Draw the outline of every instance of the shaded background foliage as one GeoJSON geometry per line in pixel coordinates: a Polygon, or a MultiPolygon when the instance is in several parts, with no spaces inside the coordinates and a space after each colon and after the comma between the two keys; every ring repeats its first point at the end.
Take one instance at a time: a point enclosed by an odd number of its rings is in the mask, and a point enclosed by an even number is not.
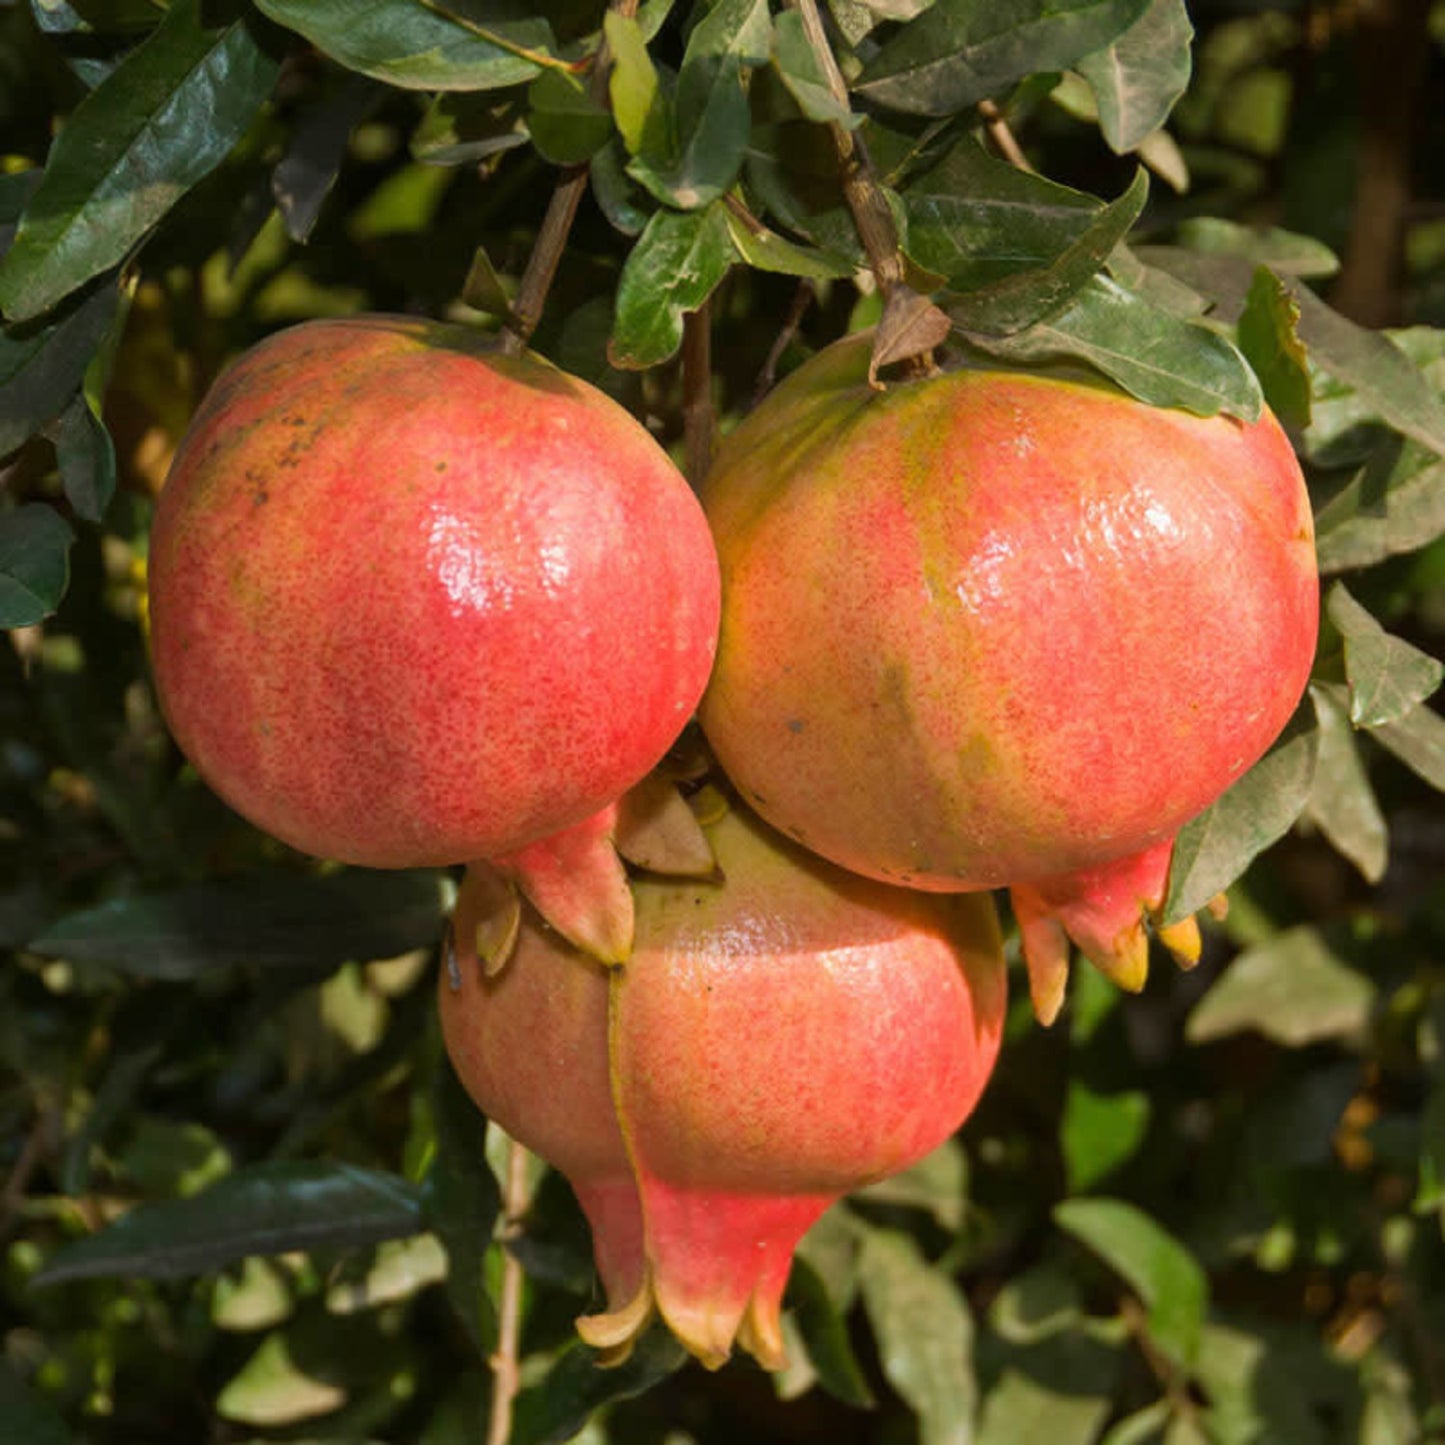
{"type": "MultiPolygon", "coordinates": [[[[841,113],[800,48],[790,10],[644,5],[638,27],[608,30],[619,65],[609,105],[515,51],[582,54],[600,26],[595,5],[455,4],[32,0],[0,6],[0,301],[10,322],[0,343],[0,623],[12,630],[0,657],[0,1075],[0,1439],[48,1444],[275,1440],[450,1445],[484,1438],[499,1281],[497,1147],[445,1068],[430,1006],[436,943],[454,884],[441,874],[373,875],[315,865],[254,832],[209,795],[169,743],[146,677],[143,562],[151,502],[186,418],[226,357],[280,324],[367,307],[498,324],[530,254],[560,164],[594,167],[535,345],[625,401],[680,455],[686,418],[676,352],[682,316],[710,295],[714,401],[726,422],[778,371],[879,309],[850,279],[861,259],[822,122],[841,113]]],[[[656,1335],[622,1371],[597,1372],[570,1324],[595,1293],[583,1225],[564,1185],[537,1169],[531,1211],[507,1244],[528,1270],[516,1441],[845,1441],[1385,1444],[1445,1439],[1445,806],[1445,726],[1428,705],[1445,639],[1445,198],[1445,7],[1428,1],[1191,4],[1193,69],[1179,66],[1182,6],[1102,1],[1075,7],[1106,47],[1053,53],[1062,6],[837,2],[829,12],[874,159],[896,196],[914,281],[985,351],[1083,356],[1156,399],[1248,411],[1262,386],[1307,457],[1331,591],[1313,694],[1279,749],[1184,840],[1172,904],[1196,905],[1260,851],[1191,975],[1160,967],[1138,1000],[1080,969],[1065,1018],[1045,1033],[1017,1002],[1001,1067],[978,1115],[926,1164],[833,1210],[809,1237],[789,1291],[792,1366],[776,1379],[743,1362],[709,1376],[656,1335]],[[1013,22],[1017,44],[992,79],[926,68],[987,11],[1013,22]],[[985,98],[996,101],[1048,186],[990,159],[973,135],[985,98]],[[1194,324],[1206,302],[1239,344],[1194,324]],[[1394,330],[1392,348],[1339,318],[1394,330]],[[1130,368],[1147,340],[1159,375],[1130,368]]]]}

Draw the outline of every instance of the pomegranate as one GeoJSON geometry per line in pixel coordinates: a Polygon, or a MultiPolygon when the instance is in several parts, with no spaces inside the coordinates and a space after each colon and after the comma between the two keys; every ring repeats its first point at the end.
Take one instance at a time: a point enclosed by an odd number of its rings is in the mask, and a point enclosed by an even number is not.
{"type": "Polygon", "coordinates": [[[810,1224],[843,1192],[909,1166],[951,1134],[974,1107],[996,1059],[1005,1010],[1006,983],[996,916],[987,897],[945,898],[893,888],[832,868],[736,807],[706,827],[721,874],[715,882],[637,881],[637,937],[630,961],[609,970],[571,948],[527,911],[515,951],[501,972],[485,973],[458,933],[458,954],[438,985],[445,1044],[461,1079],[485,1114],[568,1176],[589,1219],[609,1310],[578,1321],[583,1337],[619,1360],[656,1311],[704,1364],[719,1366],[736,1341],[771,1369],[784,1361],[778,1311],[794,1248],[810,1224]]]}
{"type": "MultiPolygon", "coordinates": [[[[833,861],[868,876],[934,891],[1012,886],[1041,1018],[1060,1007],[1069,937],[1124,984],[1141,986],[1148,952],[1142,921],[1161,907],[1173,837],[1261,756],[1289,718],[1307,681],[1317,632],[1318,590],[1309,499],[1288,439],[1270,414],[1253,424],[1148,407],[1083,373],[983,369],[969,365],[876,391],[867,382],[870,336],[857,334],[827,348],[779,387],[725,442],[702,492],[722,563],[724,611],[717,662],[700,714],[707,737],[741,793],[774,825],[833,861]]],[[[1190,919],[1164,935],[1185,962],[1198,954],[1198,931],[1190,919]]]]}
{"type": "Polygon", "coordinates": [[[683,728],[703,688],[715,648],[718,602],[716,559],[700,508],[682,477],[640,423],[602,393],[533,356],[507,357],[477,332],[422,320],[376,315],[304,323],[266,339],[231,366],[211,389],[183,441],[158,506],[150,553],[151,631],[156,688],[177,742],[216,791],[246,817],[295,847],[328,858],[382,868],[446,864],[505,855],[525,877],[529,850],[590,819],[648,772],[683,728]]]}

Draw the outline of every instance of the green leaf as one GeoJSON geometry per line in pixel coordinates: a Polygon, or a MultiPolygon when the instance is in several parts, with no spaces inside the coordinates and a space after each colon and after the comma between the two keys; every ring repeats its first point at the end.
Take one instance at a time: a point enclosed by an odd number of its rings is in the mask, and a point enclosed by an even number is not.
{"type": "Polygon", "coordinates": [[[616,125],[631,156],[646,152],[662,152],[669,143],[670,111],[640,27],[634,18],[609,9],[604,21],[605,32],[612,58],[612,66],[609,76],[609,94],[616,125]]]}
{"type": "Polygon", "coordinates": [[[67,499],[79,516],[90,521],[100,521],[114,493],[116,482],[116,456],[109,432],[82,392],[77,392],[58,419],[54,431],[57,462],[67,499]]]}
{"type": "Polygon", "coordinates": [[[1103,1438],[1101,1445],[1158,1445],[1169,1422],[1172,1411],[1172,1402],[1166,1398],[1162,1398],[1117,1422],[1103,1438]]]}
{"type": "Polygon", "coordinates": [[[746,264],[761,270],[818,280],[846,278],[853,275],[852,263],[823,251],[797,246],[748,215],[741,215],[729,207],[727,211],[728,231],[738,254],[746,264]]]}
{"type": "Polygon", "coordinates": [[[574,165],[588,160],[611,136],[613,127],[611,114],[592,100],[586,84],[576,76],[549,70],[540,74],[528,89],[528,127],[536,147],[546,159],[558,165],[574,165]]]}
{"type": "Polygon", "coordinates": [[[75,110],[52,147],[44,178],[24,211],[14,243],[0,263],[0,306],[13,321],[37,317],[96,275],[119,263],[189,189],[214,169],[242,136],[269,94],[277,72],[277,60],[261,48],[249,24],[242,19],[214,28],[202,24],[199,0],[175,0],[159,27],[75,110]]]}
{"type": "Polygon", "coordinates": [[[875,1401],[851,1343],[847,1327],[819,1274],[802,1258],[794,1258],[789,1277],[786,1301],[820,1385],[837,1400],[856,1408],[873,1408],[875,1401]]]}
{"type": "Polygon", "coordinates": [[[1003,360],[1025,364],[1050,360],[1083,360],[1140,400],[1153,405],[1178,407],[1205,416],[1223,411],[1250,421],[1259,415],[1262,400],[1254,374],[1234,346],[1213,331],[1163,311],[1103,275],[1095,275],[1064,311],[1017,335],[1000,339],[970,335],[967,340],[1003,360]]]}
{"type": "Polygon", "coordinates": [[[1181,830],[1174,847],[1168,894],[1163,911],[1165,923],[1177,922],[1203,907],[1211,898],[1236,880],[1255,856],[1287,832],[1308,802],[1318,756],[1318,725],[1307,705],[1300,708],[1266,755],[1210,807],[1181,830]]]}
{"type": "Polygon", "coordinates": [[[1339,260],[1325,244],[1314,237],[1274,227],[1250,226],[1222,218],[1194,217],[1181,222],[1178,231],[1181,246],[1191,251],[1208,254],[1239,257],[1283,275],[1311,278],[1326,278],[1339,272],[1339,260]]]}
{"type": "Polygon", "coordinates": [[[945,1274],[931,1266],[908,1236],[893,1231],[871,1230],[865,1235],[859,1267],[864,1304],[876,1338],[882,1369],[889,1382],[917,1416],[920,1445],[968,1445],[976,1397],[973,1368],[973,1322],[961,1293],[945,1274]]]}
{"type": "Polygon", "coordinates": [[[486,1357],[496,1348],[497,1322],[494,1308],[485,1287],[484,1267],[501,1205],[500,1188],[485,1155],[486,1121],[446,1063],[438,1071],[435,1100],[436,1148],[424,1192],[425,1220],[445,1244],[449,1262],[446,1284],[449,1295],[480,1356],[486,1357]]]}
{"type": "Polygon", "coordinates": [[[1364,567],[1398,554],[1418,550],[1445,533],[1445,459],[1420,444],[1392,435],[1378,447],[1368,463],[1316,516],[1316,548],[1321,572],[1331,573],[1364,567]]]}
{"type": "Polygon", "coordinates": [[[109,279],[66,305],[44,324],[10,329],[0,335],[0,457],[14,451],[65,410],[84,382],[86,371],[110,332],[119,312],[119,291],[109,279]]]}
{"type": "Polygon", "coordinates": [[[353,130],[385,99],[386,91],[367,77],[353,76],[337,92],[327,95],[304,111],[295,127],[286,151],[272,173],[272,190],[289,235],[295,242],[307,241],[346,159],[353,130]]]}
{"type": "Polygon", "coordinates": [[[857,1190],[854,1197],[891,1205],[898,1205],[926,1210],[945,1230],[956,1232],[963,1227],[968,1173],[967,1159],[958,1140],[951,1137],[910,1168],[857,1190]]]}
{"type": "Polygon", "coordinates": [[[1348,698],[1337,702],[1333,689],[1315,685],[1310,688],[1319,724],[1319,742],[1317,767],[1305,813],[1336,849],[1354,864],[1368,882],[1375,883],[1383,876],[1388,858],[1387,825],[1366,772],[1348,715],[1348,698]]]}
{"type": "Polygon", "coordinates": [[[1342,583],[1335,582],[1326,599],[1326,612],[1343,638],[1345,672],[1349,690],[1351,722],[1358,727],[1376,728],[1400,720],[1436,691],[1445,677],[1445,666],[1411,644],[1386,632],[1376,619],[1347,592],[1342,583]]]}
{"type": "Polygon", "coordinates": [[[1297,334],[1299,307],[1289,289],[1268,268],[1260,267],[1256,272],[1237,326],[1238,345],[1259,378],[1266,402],[1283,421],[1302,428],[1309,425],[1311,413],[1311,380],[1306,351],[1297,334]]]}
{"type": "Polygon", "coordinates": [[[772,64],[782,82],[807,118],[822,123],[834,122],[851,129],[862,123],[862,118],[837,99],[805,33],[801,14],[796,10],[785,10],[774,19],[772,64]]]}
{"type": "Polygon", "coordinates": [[[410,141],[410,152],[415,159],[429,165],[452,166],[471,165],[499,152],[526,145],[528,135],[522,120],[522,103],[517,91],[504,94],[443,92],[431,102],[410,141]]]}
{"type": "Polygon", "coordinates": [[[1089,84],[1097,101],[1101,131],[1110,147],[1119,155],[1134,150],[1163,123],[1188,85],[1191,71],[1190,47],[1193,31],[1183,0],[1157,0],[1111,44],[1080,59],[1076,68],[1089,84]]]}
{"type": "Polygon", "coordinates": [[[984,1398],[976,1445],[1021,1445],[1025,1442],[1046,1442],[1050,1445],[1092,1445],[1110,1412],[1111,1403],[1107,1395],[1079,1395],[1056,1390],[1042,1380],[1016,1368],[1008,1368],[984,1398]]]}
{"type": "Polygon", "coordinates": [[[18,1445],[71,1445],[72,1437],[63,1419],[45,1402],[28,1389],[8,1360],[0,1358],[0,1440],[11,1441],[18,1445]]]}
{"type": "Polygon", "coordinates": [[[912,114],[947,116],[1003,91],[1026,76],[1066,68],[1115,41],[1144,14],[1150,0],[995,0],[983,5],[974,0],[940,0],[883,45],[852,87],[870,101],[912,114]]]}
{"type": "Polygon", "coordinates": [[[1077,1080],[1070,1081],[1060,1128],[1060,1138],[1070,1193],[1085,1193],[1135,1153],[1147,1130],[1151,1114],[1149,1096],[1140,1090],[1105,1095],[1095,1093],[1077,1080]]]}
{"type": "Polygon", "coordinates": [[[613,366],[641,370],[669,359],[681,344],[684,313],[698,309],[721,281],[736,258],[723,204],[716,203],[700,211],[680,212],[664,210],[653,215],[627,259],[619,283],[614,331],[607,349],[613,366]]]}
{"type": "Polygon", "coordinates": [[[577,1342],[564,1349],[541,1379],[525,1388],[517,1398],[509,1445],[559,1445],[575,1436],[602,1406],[641,1395],[678,1370],[688,1360],[684,1349],[666,1329],[658,1326],[642,1338],[624,1364],[606,1368],[598,1367],[595,1354],[577,1342]]]}
{"type": "Polygon", "coordinates": [[[1434,788],[1445,792],[1445,719],[1425,706],[1420,706],[1398,721],[1370,729],[1370,734],[1434,788]]]}
{"type": "Polygon", "coordinates": [[[1437,1064],[1420,1119],[1419,1177],[1413,1207],[1417,1213],[1438,1212],[1445,1208],[1445,1070],[1437,1064]]]}
{"type": "Polygon", "coordinates": [[[139,1205],[100,1232],[57,1250],[36,1277],[36,1283],[52,1284],[75,1279],[119,1276],[170,1279],[213,1272],[248,1256],[349,1247],[417,1234],[422,1228],[418,1191],[400,1177],[349,1165],[316,1161],[287,1161],[262,1164],[237,1172],[191,1198],[139,1205]]]}
{"type": "Polygon", "coordinates": [[[990,1305],[988,1320],[991,1327],[1000,1337],[1015,1345],[1030,1346],[1074,1327],[1084,1316],[1084,1300],[1073,1275],[1054,1260],[1045,1260],[1009,1277],[990,1305]]]}
{"type": "Polygon", "coordinates": [[[1150,1216],[1123,1201],[1108,1199],[1072,1199],[1058,1204],[1052,1213],[1057,1224],[1095,1252],[1130,1284],[1149,1308],[1149,1332],[1155,1344],[1181,1366],[1190,1367],[1197,1357],[1208,1298],[1208,1278],[1192,1254],[1150,1216]]]}
{"type": "Polygon", "coordinates": [[[441,874],[429,871],[375,872],[355,869],[320,877],[276,870],[186,887],[173,892],[116,899],[66,917],[28,945],[32,950],[78,962],[102,963],[146,978],[191,979],[217,967],[239,964],[272,967],[327,968],[346,962],[389,958],[436,942],[448,904],[448,883],[441,874]]]}
{"type": "Polygon", "coordinates": [[[992,336],[1013,334],[1057,312],[1085,289],[1142,211],[1148,192],[1147,173],[1139,167],[1129,188],[1115,201],[1097,210],[1087,225],[1036,269],[1022,271],[947,300],[947,309],[955,324],[968,332],[992,336]]]}
{"type": "Polygon", "coordinates": [[[495,89],[532,79],[557,47],[549,22],[490,0],[360,0],[256,0],[259,10],[298,33],[343,66],[404,89],[474,91],[495,89]]]}
{"type": "Polygon", "coordinates": [[[1376,989],[1366,977],[1339,961],[1315,927],[1303,925],[1279,933],[1239,954],[1190,1014],[1185,1033],[1190,1043],[1203,1043],[1251,1029],[1287,1047],[1297,1048],[1322,1040],[1357,1036],[1369,1020],[1376,989]]]}
{"type": "Polygon", "coordinates": [[[51,507],[38,503],[28,503],[0,514],[0,631],[32,625],[54,612],[67,589],[69,573],[69,550],[75,535],[67,522],[51,507]]]}

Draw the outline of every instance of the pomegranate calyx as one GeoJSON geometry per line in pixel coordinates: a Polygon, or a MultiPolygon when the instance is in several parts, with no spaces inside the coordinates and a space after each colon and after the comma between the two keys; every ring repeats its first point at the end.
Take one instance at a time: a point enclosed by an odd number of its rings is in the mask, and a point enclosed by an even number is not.
{"type": "Polygon", "coordinates": [[[493,976],[503,968],[515,949],[521,924],[521,900],[515,883],[482,860],[469,865],[458,893],[448,937],[447,965],[454,988],[460,986],[454,971],[465,966],[480,967],[487,976],[493,976]]]}
{"type": "Polygon", "coordinates": [[[615,847],[626,861],[647,871],[672,876],[716,880],[719,868],[703,828],[677,787],[664,777],[654,773],[626,793],[617,805],[615,847]]]}

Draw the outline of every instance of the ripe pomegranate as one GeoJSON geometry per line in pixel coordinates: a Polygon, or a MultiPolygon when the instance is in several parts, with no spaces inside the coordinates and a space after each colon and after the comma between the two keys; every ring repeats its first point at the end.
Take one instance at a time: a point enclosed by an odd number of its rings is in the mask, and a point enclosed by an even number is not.
{"type": "Polygon", "coordinates": [[[944,898],[896,889],[832,868],[735,807],[706,828],[722,876],[713,882],[638,881],[636,946],[627,964],[608,970],[568,946],[528,911],[514,954],[501,972],[486,974],[458,936],[460,955],[438,984],[445,1044],[459,1076],[485,1114],[568,1176],[590,1221],[609,1312],[579,1320],[579,1330],[611,1360],[622,1359],[655,1310],[700,1360],[716,1368],[736,1341],[771,1369],[784,1361],[778,1311],[794,1248],[810,1224],[844,1192],[905,1168],[948,1137],[974,1107],[996,1059],[1005,1010],[1006,981],[996,917],[988,898],[944,898]]]}
{"type": "MultiPolygon", "coordinates": [[[[1288,440],[1270,414],[1253,424],[1149,407],[1080,372],[1027,373],[968,365],[878,391],[867,384],[870,336],[852,336],[826,349],[780,386],[725,442],[702,492],[722,563],[724,612],[717,664],[699,716],[725,771],[767,820],[834,862],[869,876],[935,891],[1013,886],[1040,1017],[1051,1018],[1061,1002],[1069,936],[1124,984],[1141,986],[1148,952],[1142,922],[1163,900],[1173,836],[1261,756],[1289,718],[1306,684],[1317,632],[1318,587],[1308,495],[1288,440]]],[[[1198,932],[1191,919],[1164,936],[1186,961],[1198,953],[1198,932]]]]}
{"type": "Polygon", "coordinates": [[[176,741],[218,793],[248,818],[290,844],[316,855],[379,868],[437,865],[508,855],[525,876],[529,850],[590,819],[646,774],[678,735],[702,692],[715,647],[718,603],[716,560],[703,516],[685,481],[643,427],[604,394],[533,356],[507,357],[477,332],[422,320],[376,315],[303,323],[263,341],[229,368],[212,388],[183,440],[158,506],[150,553],[150,606],[155,682],[176,741]]]}

